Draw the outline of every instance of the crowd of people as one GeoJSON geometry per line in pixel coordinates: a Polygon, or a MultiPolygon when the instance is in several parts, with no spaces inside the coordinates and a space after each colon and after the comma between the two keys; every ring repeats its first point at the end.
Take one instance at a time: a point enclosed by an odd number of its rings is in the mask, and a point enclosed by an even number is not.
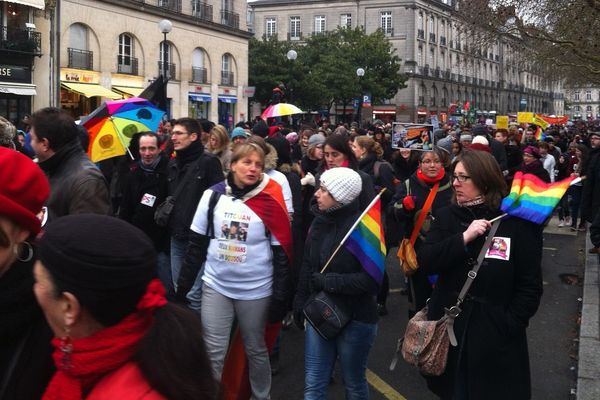
{"type": "MultiPolygon", "coordinates": [[[[272,376],[278,374],[281,327],[305,330],[304,363],[305,400],[325,399],[334,364],[340,363],[347,399],[368,399],[367,358],[377,334],[377,319],[388,314],[386,305],[390,284],[387,272],[380,284],[364,271],[358,258],[346,249],[335,249],[361,213],[384,188],[381,200],[385,244],[392,258],[401,239],[413,239],[419,268],[399,284],[409,299],[409,318],[427,305],[430,319],[439,319],[455,301],[483,244],[516,172],[531,173],[547,183],[578,175],[586,178],[571,187],[557,207],[560,228],[590,232],[595,247],[590,251],[600,253],[600,127],[587,122],[552,127],[536,138],[536,126],[514,124],[507,131],[482,124],[447,123],[434,131],[431,151],[391,147],[392,125],[377,121],[369,125],[302,122],[294,129],[279,120],[239,123],[232,131],[206,120],[183,118],[162,122],[158,132],[137,132],[131,140],[128,155],[93,164],[88,158],[86,134],[65,112],[47,107],[32,114],[22,135],[9,122],[0,117],[0,337],[0,399],[218,399],[228,390],[228,350],[239,339],[247,358],[250,399],[270,399],[272,376]],[[335,339],[325,340],[305,318],[304,307],[312,296],[321,291],[331,293],[351,313],[350,321],[335,339]]],[[[459,345],[450,349],[446,371],[439,377],[427,377],[427,386],[442,399],[530,399],[531,393],[526,328],[541,301],[542,227],[518,218],[504,218],[494,236],[495,252],[488,252],[453,327],[459,345]]]]}

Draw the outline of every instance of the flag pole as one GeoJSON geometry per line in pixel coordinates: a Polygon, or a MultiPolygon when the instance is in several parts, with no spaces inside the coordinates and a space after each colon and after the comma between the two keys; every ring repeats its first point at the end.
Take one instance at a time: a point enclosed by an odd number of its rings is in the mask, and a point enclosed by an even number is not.
{"type": "Polygon", "coordinates": [[[321,269],[320,273],[323,273],[329,265],[332,260],[337,253],[356,227],[360,222],[366,213],[370,210],[386,189],[387,188],[383,188],[375,198],[371,202],[365,209],[351,227],[328,260],[324,267],[321,269]]]}

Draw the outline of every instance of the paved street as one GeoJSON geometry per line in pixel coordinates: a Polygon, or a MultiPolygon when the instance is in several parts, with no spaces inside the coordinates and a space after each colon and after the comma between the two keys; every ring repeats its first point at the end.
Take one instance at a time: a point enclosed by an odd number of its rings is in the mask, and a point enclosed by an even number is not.
{"type": "MultiPolygon", "coordinates": [[[[567,283],[561,279],[561,274],[574,274],[575,278],[582,276],[583,249],[585,244],[583,232],[576,235],[565,228],[555,228],[556,222],[552,221],[545,234],[543,263],[544,283],[544,293],[541,306],[528,331],[532,377],[533,399],[572,399],[571,389],[576,387],[576,365],[579,309],[582,292],[580,281],[569,276],[564,277],[567,283]]],[[[396,399],[422,400],[437,399],[427,389],[424,381],[416,371],[401,360],[393,373],[388,368],[394,352],[397,339],[402,333],[407,321],[406,308],[407,304],[406,297],[396,292],[401,283],[401,273],[393,257],[389,257],[387,269],[391,274],[391,286],[393,291],[388,300],[389,315],[380,319],[378,336],[370,356],[369,364],[371,389],[371,400],[396,399]]],[[[282,337],[281,371],[273,380],[272,399],[277,400],[302,399],[303,379],[303,334],[295,328],[289,328],[282,337]]],[[[335,380],[330,389],[330,399],[344,399],[340,373],[336,371],[335,380]]]]}

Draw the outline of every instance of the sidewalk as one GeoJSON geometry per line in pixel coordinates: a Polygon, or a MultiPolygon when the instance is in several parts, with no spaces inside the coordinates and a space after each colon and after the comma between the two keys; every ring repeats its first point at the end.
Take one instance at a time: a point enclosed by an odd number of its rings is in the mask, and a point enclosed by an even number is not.
{"type": "Polygon", "coordinates": [[[577,394],[577,400],[596,400],[600,399],[600,297],[599,274],[599,264],[598,255],[588,253],[588,249],[593,247],[586,232],[585,264],[583,298],[580,333],[578,371],[577,394]]]}

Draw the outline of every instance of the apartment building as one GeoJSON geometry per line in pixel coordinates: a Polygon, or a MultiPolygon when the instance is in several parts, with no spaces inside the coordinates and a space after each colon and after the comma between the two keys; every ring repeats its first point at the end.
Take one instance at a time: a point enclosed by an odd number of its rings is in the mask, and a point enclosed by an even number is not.
{"type": "MultiPolygon", "coordinates": [[[[337,0],[326,1],[308,0],[258,0],[249,4],[250,16],[250,29],[257,37],[277,35],[280,40],[289,40],[301,44],[308,36],[337,28],[363,26],[368,34],[380,28],[389,39],[403,63],[403,72],[409,77],[406,88],[399,91],[395,97],[381,104],[374,104],[371,111],[374,118],[402,121],[421,121],[432,115],[438,115],[442,121],[466,102],[480,114],[513,114],[521,110],[552,114],[562,114],[564,110],[564,100],[560,83],[551,82],[535,74],[533,65],[526,65],[519,61],[510,43],[498,42],[492,46],[474,48],[474,35],[468,36],[462,32],[460,22],[452,13],[454,5],[451,0],[365,0],[361,1],[337,0]]],[[[297,55],[301,58],[301,48],[297,55]]]]}
{"type": "MultiPolygon", "coordinates": [[[[240,120],[247,119],[247,99],[243,93],[248,81],[248,41],[251,36],[247,29],[245,14],[247,8],[245,0],[72,0],[52,1],[36,0],[19,2],[0,2],[6,8],[23,7],[14,3],[30,3],[30,9],[37,5],[39,11],[30,11],[30,19],[43,20],[43,28],[40,50],[32,54],[41,56],[33,84],[37,92],[29,107],[34,109],[47,105],[55,105],[70,111],[76,119],[87,114],[107,99],[119,99],[138,95],[163,72],[170,78],[167,86],[168,110],[171,117],[189,116],[209,119],[230,127],[240,120]],[[168,19],[173,27],[165,36],[159,27],[159,20],[168,19]]],[[[11,33],[15,27],[4,25],[11,33]]],[[[0,99],[0,115],[3,115],[2,103],[0,99]]]]}
{"type": "Polygon", "coordinates": [[[570,87],[565,90],[565,97],[566,101],[569,105],[569,109],[565,113],[572,119],[581,119],[588,120],[600,118],[600,88],[591,86],[584,86],[580,87],[570,87]]]}

